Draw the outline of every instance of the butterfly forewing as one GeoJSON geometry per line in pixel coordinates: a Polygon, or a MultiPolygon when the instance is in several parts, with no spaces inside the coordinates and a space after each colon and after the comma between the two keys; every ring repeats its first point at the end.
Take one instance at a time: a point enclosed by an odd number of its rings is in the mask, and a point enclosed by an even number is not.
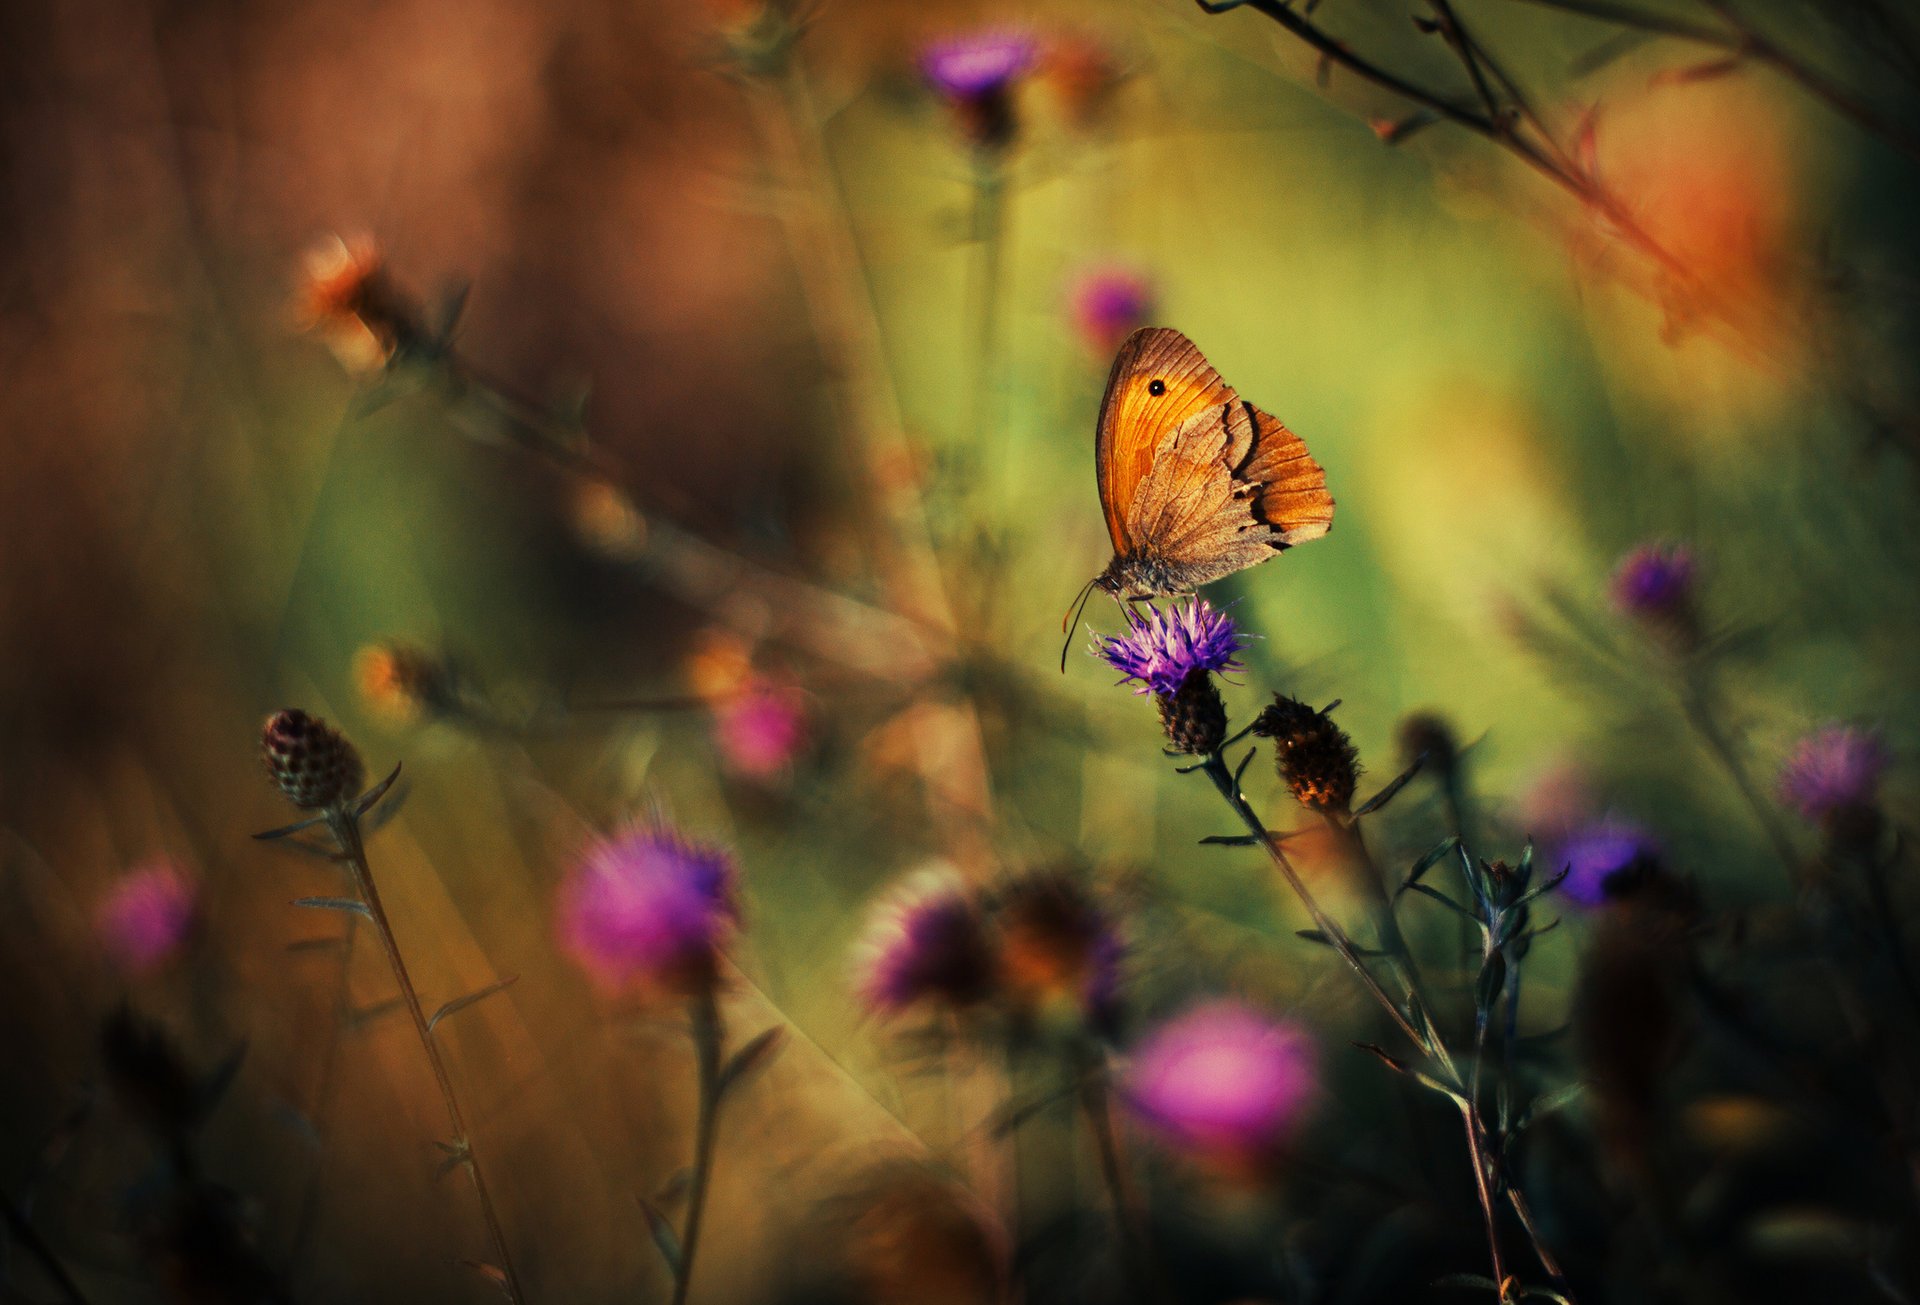
{"type": "Polygon", "coordinates": [[[1098,417],[1096,459],[1101,501],[1115,552],[1123,555],[1134,551],[1140,539],[1128,529],[1139,486],[1154,466],[1156,449],[1175,428],[1192,418],[1234,400],[1235,393],[1186,336],[1170,328],[1142,328],[1127,338],[1115,359],[1098,417]]]}

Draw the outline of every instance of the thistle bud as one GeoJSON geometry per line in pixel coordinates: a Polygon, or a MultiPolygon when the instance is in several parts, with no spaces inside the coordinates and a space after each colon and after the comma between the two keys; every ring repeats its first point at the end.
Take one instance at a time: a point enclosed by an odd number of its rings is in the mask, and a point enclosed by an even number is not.
{"type": "Polygon", "coordinates": [[[1300,804],[1316,811],[1344,811],[1350,808],[1358,776],[1357,752],[1346,732],[1331,720],[1328,709],[1316,710],[1286,695],[1276,695],[1274,703],[1262,711],[1252,727],[1256,735],[1273,740],[1277,773],[1300,804]]]}
{"type": "Polygon", "coordinates": [[[1156,695],[1156,701],[1161,721],[1169,742],[1177,752],[1194,755],[1210,754],[1222,745],[1226,734],[1227,716],[1224,702],[1208,671],[1196,669],[1188,673],[1175,692],[1156,695]]]}
{"type": "Polygon", "coordinates": [[[1432,712],[1416,712],[1401,719],[1398,732],[1402,766],[1410,766],[1424,758],[1428,771],[1443,781],[1453,774],[1459,762],[1459,744],[1450,722],[1440,715],[1432,712]]]}
{"type": "Polygon", "coordinates": [[[296,806],[307,809],[329,808],[347,803],[359,792],[365,772],[358,752],[341,733],[322,720],[297,709],[286,709],[267,719],[263,734],[263,758],[272,780],[296,806]]]}

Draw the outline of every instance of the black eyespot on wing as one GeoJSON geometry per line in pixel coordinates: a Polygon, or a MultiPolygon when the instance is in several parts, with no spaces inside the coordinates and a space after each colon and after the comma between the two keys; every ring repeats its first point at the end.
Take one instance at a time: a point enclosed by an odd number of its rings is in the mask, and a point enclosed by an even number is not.
{"type": "Polygon", "coordinates": [[[1150,381],[1148,388],[1149,394],[1154,397],[1159,397],[1165,394],[1167,389],[1166,383],[1162,380],[1157,378],[1150,381]]]}

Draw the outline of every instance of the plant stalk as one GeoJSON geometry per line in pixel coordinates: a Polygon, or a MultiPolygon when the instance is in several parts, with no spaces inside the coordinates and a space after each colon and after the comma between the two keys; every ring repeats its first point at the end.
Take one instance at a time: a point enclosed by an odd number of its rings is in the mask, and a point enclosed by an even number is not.
{"type": "Polygon", "coordinates": [[[698,1097],[693,1166],[690,1179],[687,1216],[681,1239],[679,1260],[675,1268],[672,1305],[683,1305],[688,1298],[694,1261],[700,1238],[713,1163],[721,1090],[721,1059],[724,1034],[713,984],[704,984],[691,1002],[690,1012],[697,1070],[698,1097]]]}

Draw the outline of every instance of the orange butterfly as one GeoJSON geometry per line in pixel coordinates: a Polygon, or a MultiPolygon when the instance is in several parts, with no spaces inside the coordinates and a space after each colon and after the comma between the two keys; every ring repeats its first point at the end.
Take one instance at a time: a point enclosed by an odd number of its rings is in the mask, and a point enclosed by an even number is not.
{"type": "Polygon", "coordinates": [[[1300,439],[1275,418],[1240,398],[1186,336],[1169,328],[1141,328],[1127,338],[1115,359],[1097,420],[1096,463],[1100,496],[1115,556],[1075,601],[1081,607],[1095,587],[1123,601],[1184,593],[1265,560],[1290,546],[1324,535],[1331,527],[1334,503],[1323,470],[1300,439]]]}

